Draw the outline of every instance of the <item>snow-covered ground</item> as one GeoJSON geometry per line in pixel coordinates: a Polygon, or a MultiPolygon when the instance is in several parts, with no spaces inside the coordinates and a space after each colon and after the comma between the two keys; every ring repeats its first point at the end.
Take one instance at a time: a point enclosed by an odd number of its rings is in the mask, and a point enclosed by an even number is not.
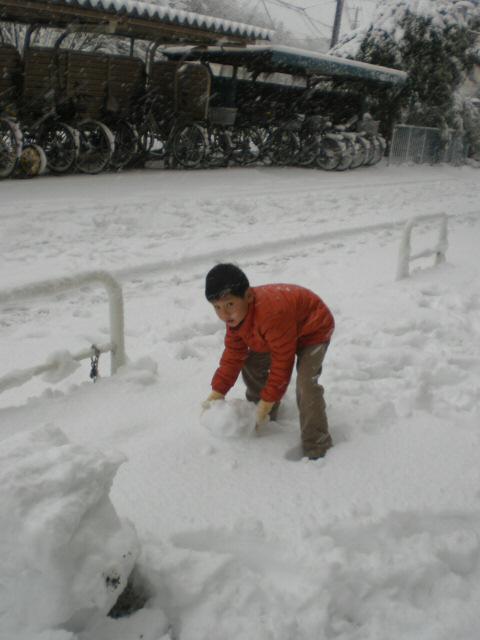
{"type": "MultiPolygon", "coordinates": [[[[110,378],[108,354],[100,357],[100,378],[92,384],[88,360],[58,384],[39,377],[0,395],[0,521],[0,640],[311,640],[319,638],[342,640],[477,640],[480,618],[480,173],[472,167],[390,167],[382,165],[344,173],[272,168],[184,172],[152,171],[1,182],[1,290],[92,270],[108,270],[122,283],[125,305],[125,340],[129,363],[110,378]],[[322,374],[334,447],[322,461],[300,460],[298,423],[293,388],[288,389],[277,422],[265,423],[259,437],[231,437],[231,429],[213,435],[199,415],[222,350],[224,329],[203,297],[205,272],[219,260],[237,261],[253,283],[292,282],[312,288],[335,313],[336,328],[322,374]],[[402,228],[410,217],[441,213],[448,214],[448,261],[433,268],[433,257],[412,262],[410,278],[395,281],[402,228]],[[130,616],[116,619],[105,616],[134,565],[135,589],[149,596],[144,608],[130,616]]],[[[102,287],[86,286],[52,297],[13,301],[0,307],[1,376],[57,358],[68,368],[70,354],[109,340],[108,304],[102,287]]],[[[413,252],[436,244],[439,221],[423,219],[414,229],[413,252]]],[[[243,398],[240,380],[229,397],[243,398]]]]}

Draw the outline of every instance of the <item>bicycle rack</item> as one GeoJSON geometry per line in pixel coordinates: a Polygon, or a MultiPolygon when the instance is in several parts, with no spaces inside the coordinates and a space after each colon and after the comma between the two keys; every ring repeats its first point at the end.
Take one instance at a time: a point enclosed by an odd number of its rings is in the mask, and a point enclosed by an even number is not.
{"type": "MultiPolygon", "coordinates": [[[[73,355],[71,359],[80,360],[95,356],[96,352],[101,353],[111,351],[111,374],[115,374],[119,367],[125,364],[126,360],[124,338],[124,309],[122,288],[116,279],[109,273],[105,271],[92,271],[74,276],[37,282],[21,287],[9,289],[0,292],[0,304],[7,304],[15,301],[49,296],[80,288],[87,285],[96,284],[102,284],[108,293],[111,343],[90,348],[73,355]]],[[[36,376],[59,367],[59,362],[53,360],[42,365],[23,370],[15,370],[0,379],[0,393],[9,388],[21,385],[36,376]]]]}
{"type": "Polygon", "coordinates": [[[432,249],[426,249],[411,256],[411,235],[413,227],[420,222],[426,220],[426,218],[421,216],[412,218],[405,224],[399,252],[396,281],[409,277],[409,263],[413,260],[431,256],[435,256],[435,265],[439,264],[445,260],[445,256],[448,245],[447,234],[447,218],[446,214],[440,214],[433,217],[428,217],[427,219],[437,219],[440,224],[438,240],[437,245],[432,249]]]}

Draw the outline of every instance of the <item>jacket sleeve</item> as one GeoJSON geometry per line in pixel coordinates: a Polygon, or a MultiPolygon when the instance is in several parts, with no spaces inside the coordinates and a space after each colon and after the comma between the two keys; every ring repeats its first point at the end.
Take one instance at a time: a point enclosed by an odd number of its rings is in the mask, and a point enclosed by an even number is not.
{"type": "Polygon", "coordinates": [[[240,338],[231,334],[227,329],[225,337],[225,347],[218,367],[213,377],[211,386],[213,390],[217,391],[225,395],[228,391],[235,383],[246,359],[248,348],[245,342],[240,338]]]}
{"type": "Polygon", "coordinates": [[[282,398],[289,384],[292,373],[296,351],[297,341],[297,326],[294,316],[282,314],[271,317],[262,329],[263,336],[268,345],[271,359],[269,374],[263,390],[261,391],[260,395],[262,399],[268,402],[277,402],[282,398]]]}

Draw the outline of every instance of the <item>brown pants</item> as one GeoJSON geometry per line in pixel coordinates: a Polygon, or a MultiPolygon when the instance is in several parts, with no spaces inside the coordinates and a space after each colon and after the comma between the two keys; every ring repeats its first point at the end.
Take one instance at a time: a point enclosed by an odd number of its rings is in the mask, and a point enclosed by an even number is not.
{"type": "MultiPolygon", "coordinates": [[[[324,396],[324,389],[318,382],[322,369],[322,365],[329,342],[312,345],[298,350],[296,366],[297,371],[296,390],[296,397],[300,415],[301,437],[304,453],[310,458],[322,457],[332,445],[332,440],[329,433],[324,396]]],[[[247,388],[246,393],[247,399],[257,403],[260,399],[260,392],[264,387],[270,368],[270,354],[255,352],[249,349],[242,371],[242,376],[247,388]]],[[[280,403],[276,402],[270,413],[271,419],[275,420],[280,403]]]]}

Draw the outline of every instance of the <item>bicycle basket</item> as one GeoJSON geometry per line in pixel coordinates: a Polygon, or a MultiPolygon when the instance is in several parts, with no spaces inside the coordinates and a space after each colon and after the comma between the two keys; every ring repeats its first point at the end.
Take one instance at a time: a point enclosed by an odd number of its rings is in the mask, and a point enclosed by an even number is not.
{"type": "Polygon", "coordinates": [[[208,121],[212,124],[230,126],[234,124],[236,118],[237,110],[236,108],[218,107],[210,107],[208,113],[208,121]]]}

